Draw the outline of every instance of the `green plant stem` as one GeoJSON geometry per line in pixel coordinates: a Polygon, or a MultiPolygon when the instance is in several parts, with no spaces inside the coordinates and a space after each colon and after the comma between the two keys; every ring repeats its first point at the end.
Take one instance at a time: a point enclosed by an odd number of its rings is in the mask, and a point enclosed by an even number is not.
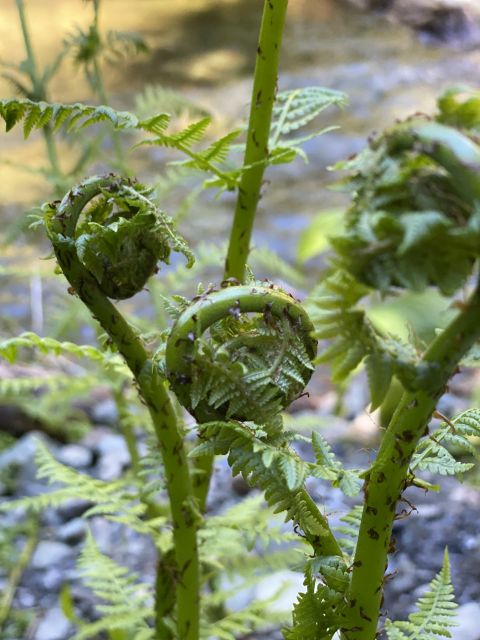
{"type": "MultiPolygon", "coordinates": [[[[17,9],[20,21],[21,27],[27,58],[27,65],[26,70],[32,84],[32,94],[27,96],[34,101],[47,101],[47,92],[43,81],[39,73],[35,53],[32,45],[26,17],[24,2],[23,0],[16,0],[17,9]]],[[[61,188],[63,180],[63,174],[60,166],[58,154],[55,141],[50,127],[47,124],[42,130],[44,136],[48,157],[54,177],[57,183],[57,190],[61,188]]]]}
{"type": "Polygon", "coordinates": [[[269,137],[273,106],[275,101],[279,59],[288,0],[265,0],[258,45],[244,161],[244,166],[251,166],[243,172],[239,187],[238,195],[225,266],[225,277],[244,281],[246,264],[250,248],[251,235],[265,169],[269,154],[269,137]]]}
{"type": "MultiPolygon", "coordinates": [[[[234,278],[241,282],[244,281],[246,264],[249,252],[251,238],[263,177],[269,154],[268,145],[273,105],[275,100],[280,52],[288,0],[265,0],[259,36],[245,152],[243,165],[252,167],[244,171],[239,185],[236,206],[224,270],[224,279],[234,278]]],[[[195,494],[201,509],[205,510],[209,487],[214,461],[214,455],[207,455],[196,458],[195,494]]]]}
{"type": "Polygon", "coordinates": [[[406,486],[410,461],[420,439],[425,433],[426,426],[450,378],[455,372],[462,357],[480,336],[480,284],[466,306],[450,324],[430,345],[423,358],[436,372],[435,381],[414,392],[405,392],[395,412],[383,438],[376,460],[365,476],[365,501],[353,566],[349,599],[348,620],[343,631],[343,640],[375,640],[382,597],[384,575],[387,565],[391,534],[397,504],[406,486]]]}
{"type": "MultiPolygon", "coordinates": [[[[175,569],[172,581],[176,589],[176,619],[178,640],[198,640],[199,628],[199,566],[196,534],[199,520],[192,496],[192,487],[183,439],[183,434],[178,425],[176,414],[164,381],[160,378],[141,341],[120,313],[102,292],[96,280],[78,259],[74,241],[75,229],[79,215],[87,203],[99,193],[115,184],[118,179],[113,176],[97,177],[85,182],[80,189],[74,188],[62,200],[53,219],[49,221],[48,228],[58,262],[73,289],[108,334],[126,361],[136,380],[141,395],[150,413],[164,463],[165,477],[173,524],[173,536],[175,551],[175,569]]],[[[157,640],[163,640],[171,636],[159,636],[157,640]]]]}
{"type": "Polygon", "coordinates": [[[17,588],[22,578],[23,574],[29,563],[38,542],[38,523],[35,522],[28,536],[27,540],[17,561],[9,576],[2,595],[0,599],[0,635],[10,613],[13,600],[17,588]]]}

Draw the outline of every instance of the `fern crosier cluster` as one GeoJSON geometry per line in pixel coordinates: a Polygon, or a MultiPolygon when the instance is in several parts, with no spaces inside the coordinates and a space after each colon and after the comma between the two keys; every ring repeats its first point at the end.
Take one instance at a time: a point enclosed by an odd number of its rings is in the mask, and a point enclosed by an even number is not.
{"type": "Polygon", "coordinates": [[[316,341],[310,336],[313,327],[305,311],[294,298],[271,284],[263,282],[242,286],[230,286],[230,282],[219,290],[211,290],[197,298],[180,316],[173,327],[167,343],[166,358],[167,373],[172,387],[183,406],[201,422],[226,419],[251,420],[258,423],[267,420],[287,406],[302,392],[313,372],[312,360],[316,353],[316,341]]]}
{"type": "Polygon", "coordinates": [[[464,115],[472,110],[470,105],[457,101],[455,94],[441,98],[439,112],[435,118],[416,116],[398,124],[370,142],[369,146],[357,157],[340,165],[353,173],[346,183],[355,198],[347,214],[347,229],[344,235],[333,239],[333,245],[348,270],[362,283],[385,292],[394,286],[419,291],[430,285],[437,286],[444,295],[452,294],[465,283],[480,252],[480,149],[476,132],[464,115]]]}
{"type": "Polygon", "coordinates": [[[63,244],[74,245],[77,257],[85,268],[93,275],[103,293],[109,298],[118,299],[130,298],[144,287],[149,277],[155,273],[158,261],[168,263],[171,248],[185,254],[189,265],[193,263],[193,256],[184,241],[174,230],[170,219],[159,210],[151,198],[152,190],[137,182],[110,174],[90,178],[70,190],[60,202],[44,205],[44,213],[48,231],[56,248],[63,244]]]}

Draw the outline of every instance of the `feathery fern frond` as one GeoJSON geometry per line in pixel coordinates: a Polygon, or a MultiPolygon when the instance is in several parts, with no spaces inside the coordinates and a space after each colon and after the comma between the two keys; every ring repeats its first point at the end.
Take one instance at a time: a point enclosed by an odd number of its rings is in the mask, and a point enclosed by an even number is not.
{"type": "Polygon", "coordinates": [[[20,348],[38,349],[42,354],[59,356],[65,354],[72,355],[76,357],[83,358],[93,362],[97,362],[118,374],[124,377],[131,377],[129,370],[124,364],[121,358],[117,354],[107,353],[95,347],[88,345],[79,345],[69,342],[63,342],[47,337],[42,337],[32,332],[25,332],[14,338],[8,339],[0,343],[0,357],[4,358],[11,363],[16,363],[20,348]]]}
{"type": "Polygon", "coordinates": [[[278,140],[282,136],[286,135],[306,125],[319,115],[324,110],[330,106],[335,105],[343,108],[347,102],[347,96],[342,92],[321,87],[312,86],[302,88],[279,92],[276,98],[273,110],[271,131],[274,138],[278,140]]]}
{"type": "Polygon", "coordinates": [[[451,583],[448,551],[445,550],[443,565],[441,570],[430,584],[429,589],[419,600],[417,604],[417,611],[411,614],[407,621],[396,621],[386,620],[385,628],[389,640],[438,640],[444,637],[451,637],[449,629],[456,626],[455,615],[456,604],[454,600],[453,588],[451,583]]]}
{"type": "Polygon", "coordinates": [[[80,573],[85,583],[103,603],[97,605],[97,609],[102,615],[101,619],[95,622],[83,625],[74,636],[74,640],[86,640],[90,638],[96,638],[102,632],[119,630],[141,635],[146,640],[154,639],[154,632],[149,625],[152,615],[152,605],[153,598],[150,585],[138,582],[138,576],[130,571],[125,567],[119,565],[107,556],[101,553],[91,534],[89,532],[78,564],[80,573]]]}
{"type": "MultiPolygon", "coordinates": [[[[228,461],[234,475],[241,473],[252,485],[261,488],[265,493],[265,498],[268,504],[273,507],[276,513],[285,512],[285,521],[291,520],[299,525],[304,532],[312,537],[325,535],[324,526],[319,514],[306,499],[302,486],[304,479],[309,475],[319,475],[319,467],[302,461],[293,451],[286,446],[286,438],[281,434],[280,417],[277,422],[259,427],[252,423],[228,422],[216,422],[200,425],[200,436],[206,442],[195,448],[190,455],[202,455],[207,451],[219,454],[228,454],[228,461]]],[[[324,477],[332,478],[332,471],[326,468],[324,477]]]]}
{"type": "Polygon", "coordinates": [[[434,433],[421,439],[412,458],[410,469],[413,473],[416,470],[445,475],[455,475],[463,473],[472,468],[474,464],[457,461],[447,448],[449,446],[455,450],[478,457],[477,449],[468,438],[475,437],[480,437],[480,409],[469,409],[447,422],[443,422],[434,433]]]}
{"type": "Polygon", "coordinates": [[[138,120],[133,113],[116,111],[109,106],[90,106],[79,103],[71,104],[36,102],[26,99],[18,100],[11,99],[7,100],[0,100],[0,116],[5,122],[7,132],[23,121],[23,131],[26,139],[34,130],[50,125],[54,129],[58,129],[63,126],[70,132],[82,129],[105,120],[118,129],[133,129],[138,127],[138,120]]]}
{"type": "Polygon", "coordinates": [[[139,502],[125,480],[107,482],[93,478],[57,461],[40,440],[37,445],[36,462],[38,469],[37,475],[41,479],[46,479],[50,485],[63,485],[62,488],[56,489],[34,496],[25,497],[20,499],[2,503],[0,509],[6,511],[17,508],[22,508],[37,513],[48,507],[56,507],[71,499],[81,499],[93,505],[84,513],[85,517],[92,517],[96,515],[103,515],[110,519],[121,522],[133,529],[143,534],[147,533],[153,537],[159,532],[159,528],[165,523],[165,518],[157,518],[147,521],[143,519],[146,511],[146,505],[139,502]]]}
{"type": "Polygon", "coordinates": [[[340,269],[329,276],[317,287],[306,302],[315,330],[315,338],[327,340],[331,339],[335,341],[319,354],[316,359],[316,363],[329,362],[333,369],[333,380],[339,382],[343,380],[363,361],[365,362],[371,398],[372,409],[377,408],[385,397],[390,385],[394,373],[406,388],[414,389],[420,378],[423,386],[430,378],[434,384],[436,371],[425,363],[420,363],[416,351],[409,345],[390,335],[384,335],[371,323],[364,310],[355,307],[356,303],[370,291],[346,271],[340,269]]]}
{"type": "Polygon", "coordinates": [[[271,627],[276,623],[282,623],[285,619],[285,615],[274,613],[267,608],[275,601],[276,595],[268,600],[251,603],[240,611],[231,613],[220,619],[212,623],[204,622],[201,627],[200,638],[203,640],[209,640],[213,638],[220,640],[235,640],[249,633],[271,627]]]}

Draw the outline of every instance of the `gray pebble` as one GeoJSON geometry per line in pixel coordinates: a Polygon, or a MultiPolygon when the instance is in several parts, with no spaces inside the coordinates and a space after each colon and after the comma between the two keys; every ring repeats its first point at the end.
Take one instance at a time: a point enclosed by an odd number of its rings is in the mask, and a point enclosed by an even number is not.
{"type": "Polygon", "coordinates": [[[61,448],[57,454],[57,458],[61,463],[78,469],[91,466],[93,458],[92,452],[87,448],[77,444],[70,444],[61,448]]]}
{"type": "Polygon", "coordinates": [[[91,413],[92,421],[96,424],[102,424],[113,425],[118,422],[118,412],[116,404],[113,399],[109,398],[98,403],[92,408],[91,413]]]}
{"type": "Polygon", "coordinates": [[[59,541],[72,545],[76,544],[82,541],[85,536],[87,525],[85,521],[81,518],[75,518],[60,526],[57,530],[57,537],[59,541]]]}
{"type": "Polygon", "coordinates": [[[71,625],[59,607],[55,607],[46,612],[44,617],[38,626],[34,639],[35,640],[65,640],[71,630],[71,625]]]}
{"type": "Polygon", "coordinates": [[[479,622],[480,618],[480,604],[475,602],[470,602],[460,606],[457,610],[457,620],[458,626],[450,630],[452,640],[480,640],[480,626],[479,622]]]}
{"type": "Polygon", "coordinates": [[[33,555],[31,562],[32,569],[45,569],[62,563],[73,554],[70,547],[60,542],[45,540],[39,543],[33,555]]]}

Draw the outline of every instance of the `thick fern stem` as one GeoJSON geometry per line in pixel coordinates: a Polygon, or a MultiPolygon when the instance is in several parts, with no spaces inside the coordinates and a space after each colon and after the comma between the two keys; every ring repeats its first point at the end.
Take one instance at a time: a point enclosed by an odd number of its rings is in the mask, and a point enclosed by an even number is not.
{"type": "Polygon", "coordinates": [[[79,259],[74,241],[75,229],[80,213],[91,200],[109,188],[117,188],[119,180],[116,176],[104,176],[89,180],[85,188],[79,187],[72,189],[57,207],[55,214],[47,218],[47,227],[59,265],[74,291],[89,309],[94,317],[108,334],[124,358],[135,377],[141,395],[149,410],[158,440],[165,468],[165,476],[170,503],[175,551],[175,563],[172,580],[176,590],[176,616],[178,640],[199,640],[199,569],[196,533],[199,523],[192,496],[192,487],[182,434],[177,423],[177,417],[164,383],[159,377],[139,338],[102,291],[98,280],[79,259]]]}
{"type": "Polygon", "coordinates": [[[245,154],[243,166],[250,167],[244,171],[239,187],[234,220],[231,232],[225,267],[225,278],[233,277],[243,283],[245,274],[245,268],[249,252],[251,236],[264,173],[269,153],[269,137],[272,112],[276,94],[279,58],[288,0],[265,0],[258,46],[245,154]]]}
{"type": "Polygon", "coordinates": [[[409,467],[412,456],[441,395],[463,356],[480,336],[480,286],[478,286],[469,303],[449,326],[432,342],[423,359],[439,371],[434,385],[429,384],[428,389],[405,393],[385,434],[376,460],[366,475],[364,490],[365,501],[354,561],[349,596],[349,607],[342,633],[343,640],[375,640],[382,597],[384,575],[387,564],[392,526],[395,518],[395,509],[407,484],[409,467]]]}

